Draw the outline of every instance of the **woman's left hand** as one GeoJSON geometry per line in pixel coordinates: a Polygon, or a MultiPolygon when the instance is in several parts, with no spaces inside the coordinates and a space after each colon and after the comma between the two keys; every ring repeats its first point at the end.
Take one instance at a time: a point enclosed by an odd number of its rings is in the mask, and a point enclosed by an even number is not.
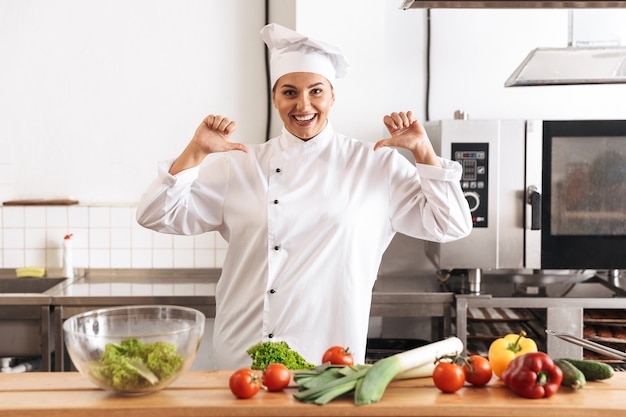
{"type": "Polygon", "coordinates": [[[411,151],[417,163],[442,166],[434,150],[426,132],[423,126],[413,115],[411,111],[405,112],[395,112],[385,116],[383,121],[391,136],[390,138],[380,140],[374,145],[374,150],[387,146],[404,148],[411,151]]]}

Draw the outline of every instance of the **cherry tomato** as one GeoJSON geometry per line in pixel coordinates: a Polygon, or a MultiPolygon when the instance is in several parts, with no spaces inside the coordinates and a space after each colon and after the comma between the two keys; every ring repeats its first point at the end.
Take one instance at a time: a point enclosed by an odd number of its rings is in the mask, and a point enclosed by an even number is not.
{"type": "Polygon", "coordinates": [[[229,386],[232,393],[237,397],[241,399],[246,399],[255,395],[261,389],[261,380],[257,374],[250,368],[241,368],[232,374],[229,380],[229,386]]]}
{"type": "Polygon", "coordinates": [[[287,387],[291,379],[291,373],[287,367],[281,363],[270,363],[267,367],[263,373],[262,382],[269,392],[280,391],[287,387]]]}
{"type": "Polygon", "coordinates": [[[492,379],[493,369],[488,359],[479,355],[471,355],[463,365],[466,381],[474,385],[483,386],[487,384],[492,379]]]}
{"type": "Polygon", "coordinates": [[[445,393],[453,393],[459,390],[465,384],[465,374],[462,367],[456,364],[449,362],[439,362],[434,369],[432,376],[435,386],[445,393]]]}
{"type": "Polygon", "coordinates": [[[349,349],[342,346],[333,346],[328,349],[324,354],[322,359],[322,363],[326,363],[330,362],[330,364],[335,365],[345,365],[349,366],[354,365],[354,358],[349,349]]]}

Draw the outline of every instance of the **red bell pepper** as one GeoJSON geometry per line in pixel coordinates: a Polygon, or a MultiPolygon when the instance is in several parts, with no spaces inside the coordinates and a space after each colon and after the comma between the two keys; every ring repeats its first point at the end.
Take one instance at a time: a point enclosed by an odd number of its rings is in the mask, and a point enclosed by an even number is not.
{"type": "Polygon", "coordinates": [[[542,352],[533,352],[514,358],[502,374],[502,380],[508,387],[520,396],[532,399],[536,399],[545,397],[549,397],[556,393],[562,381],[563,375],[561,370],[548,355],[542,352]]]}

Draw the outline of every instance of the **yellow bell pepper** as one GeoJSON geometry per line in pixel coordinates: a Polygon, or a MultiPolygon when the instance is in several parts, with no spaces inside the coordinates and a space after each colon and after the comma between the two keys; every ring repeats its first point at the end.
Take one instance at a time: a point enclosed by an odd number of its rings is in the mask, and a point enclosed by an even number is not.
{"type": "Polygon", "coordinates": [[[537,345],[533,339],[526,337],[526,332],[522,331],[518,334],[509,334],[492,342],[489,349],[488,356],[489,361],[496,376],[500,377],[511,361],[515,358],[524,354],[538,351],[537,345]]]}

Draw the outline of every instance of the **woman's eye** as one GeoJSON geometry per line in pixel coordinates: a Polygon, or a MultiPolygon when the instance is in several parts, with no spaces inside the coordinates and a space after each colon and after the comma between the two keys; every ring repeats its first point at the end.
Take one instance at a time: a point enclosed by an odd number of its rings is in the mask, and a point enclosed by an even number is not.
{"type": "Polygon", "coordinates": [[[286,96],[287,96],[291,97],[296,95],[296,92],[292,90],[287,90],[282,93],[286,96]]]}
{"type": "Polygon", "coordinates": [[[322,93],[323,91],[322,89],[318,88],[311,90],[311,93],[315,95],[318,95],[322,93]]]}

